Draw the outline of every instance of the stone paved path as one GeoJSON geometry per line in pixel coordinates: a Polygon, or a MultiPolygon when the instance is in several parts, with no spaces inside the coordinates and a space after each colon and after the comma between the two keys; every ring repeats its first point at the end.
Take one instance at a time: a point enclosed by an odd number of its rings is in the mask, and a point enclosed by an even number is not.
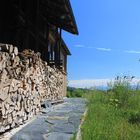
{"type": "Polygon", "coordinates": [[[35,120],[26,126],[21,130],[14,135],[11,139],[12,140],[70,140],[70,139],[77,131],[81,121],[81,118],[85,110],[85,100],[80,98],[75,98],[71,99],[69,98],[64,100],[64,103],[57,105],[51,107],[51,108],[44,110],[44,112],[43,114],[38,116],[35,120]]]}

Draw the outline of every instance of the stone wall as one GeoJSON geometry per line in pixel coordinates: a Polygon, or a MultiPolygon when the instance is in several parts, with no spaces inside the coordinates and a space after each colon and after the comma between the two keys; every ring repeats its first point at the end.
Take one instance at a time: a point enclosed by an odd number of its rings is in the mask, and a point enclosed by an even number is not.
{"type": "Polygon", "coordinates": [[[1,44],[0,45],[0,133],[2,133],[9,129],[13,128],[18,125],[23,124],[27,120],[31,118],[38,113],[41,107],[41,104],[46,100],[54,101],[63,100],[63,95],[64,83],[63,79],[64,76],[58,69],[49,67],[46,62],[42,61],[40,57],[40,53],[34,53],[33,51],[29,50],[24,50],[24,51],[20,53],[18,52],[18,48],[11,45],[1,44]]]}

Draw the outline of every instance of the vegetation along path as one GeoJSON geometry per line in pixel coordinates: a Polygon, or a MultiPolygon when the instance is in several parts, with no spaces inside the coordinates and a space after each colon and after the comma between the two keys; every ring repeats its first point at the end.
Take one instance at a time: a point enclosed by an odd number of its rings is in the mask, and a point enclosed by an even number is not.
{"type": "Polygon", "coordinates": [[[82,125],[81,130],[82,140],[140,140],[140,90],[138,86],[135,89],[130,83],[131,78],[125,76],[123,77],[118,77],[114,82],[110,83],[107,91],[92,90],[84,91],[83,97],[87,98],[87,106],[88,110],[83,124],[82,125]]]}
{"type": "Polygon", "coordinates": [[[81,118],[83,114],[85,111],[85,100],[80,98],[72,98],[74,99],[69,98],[64,100],[64,103],[57,105],[51,107],[45,110],[43,114],[39,116],[32,122],[26,126],[11,138],[11,140],[70,140],[77,131],[81,121],[81,118]]]}

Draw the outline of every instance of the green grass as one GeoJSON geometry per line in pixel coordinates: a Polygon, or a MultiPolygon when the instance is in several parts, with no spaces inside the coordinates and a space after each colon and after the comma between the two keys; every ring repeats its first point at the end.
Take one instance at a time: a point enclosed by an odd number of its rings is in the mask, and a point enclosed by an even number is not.
{"type": "Polygon", "coordinates": [[[129,85],[128,81],[123,81],[119,80],[121,81],[114,81],[117,83],[113,83],[113,86],[107,92],[103,91],[93,91],[89,94],[85,94],[84,97],[87,98],[88,102],[87,104],[88,110],[86,117],[81,129],[82,135],[82,140],[140,140],[140,91],[138,90],[131,89],[130,85],[129,85]]]}
{"type": "MultiPolygon", "coordinates": [[[[114,105],[110,104],[110,97],[107,93],[95,91],[93,91],[93,93],[89,95],[89,94],[84,96],[88,99],[88,105],[87,103],[88,110],[87,115],[81,129],[82,135],[82,139],[85,140],[140,140],[140,125],[139,123],[135,123],[133,124],[128,122],[129,118],[129,111],[133,109],[130,107],[129,109],[125,110],[121,108],[117,108],[114,105]]],[[[133,106],[135,109],[135,110],[140,111],[140,110],[136,110],[139,109],[133,106]]]]}
{"type": "Polygon", "coordinates": [[[132,89],[131,88],[129,84],[129,80],[121,77],[122,78],[118,79],[113,83],[111,83],[110,90],[106,91],[98,91],[96,90],[88,91],[88,93],[81,95],[88,100],[87,105],[88,111],[83,124],[81,128],[82,138],[82,140],[140,140],[140,90],[132,89]]]}
{"type": "Polygon", "coordinates": [[[76,140],[76,136],[77,134],[75,132],[74,136],[69,140],[76,140]]]}

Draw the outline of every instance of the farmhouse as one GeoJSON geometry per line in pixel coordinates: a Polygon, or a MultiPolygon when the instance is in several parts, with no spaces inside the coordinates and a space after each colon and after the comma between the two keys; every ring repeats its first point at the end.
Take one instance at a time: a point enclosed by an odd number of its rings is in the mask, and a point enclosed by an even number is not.
{"type": "Polygon", "coordinates": [[[23,123],[27,120],[31,118],[35,115],[40,111],[41,105],[44,101],[48,100],[53,103],[63,101],[63,97],[66,96],[67,77],[67,56],[71,54],[69,50],[62,37],[62,30],[68,31],[73,34],[78,34],[77,28],[72,9],[69,0],[1,0],[0,3],[0,134],[14,127],[23,123]]]}

